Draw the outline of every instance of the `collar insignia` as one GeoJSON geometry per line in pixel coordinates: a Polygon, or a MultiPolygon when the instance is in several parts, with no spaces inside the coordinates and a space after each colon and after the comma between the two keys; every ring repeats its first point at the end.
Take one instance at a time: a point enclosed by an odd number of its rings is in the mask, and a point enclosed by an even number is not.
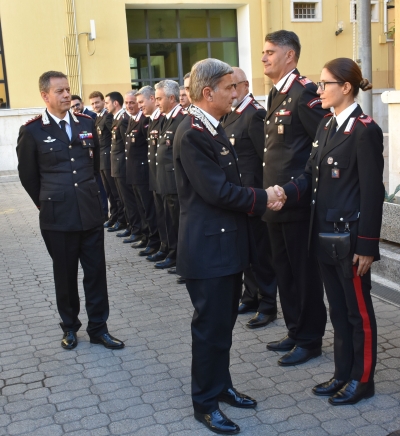
{"type": "Polygon", "coordinates": [[[188,111],[190,115],[191,115],[200,120],[205,127],[213,136],[217,136],[218,134],[216,130],[212,124],[201,110],[197,107],[193,105],[191,105],[188,111]]]}

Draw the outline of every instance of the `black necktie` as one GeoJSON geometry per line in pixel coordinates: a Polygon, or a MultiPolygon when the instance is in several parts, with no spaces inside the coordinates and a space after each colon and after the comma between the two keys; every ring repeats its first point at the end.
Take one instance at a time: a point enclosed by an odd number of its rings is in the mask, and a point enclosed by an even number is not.
{"type": "Polygon", "coordinates": [[[268,99],[268,110],[271,107],[272,103],[272,102],[278,93],[278,91],[276,87],[274,85],[270,91],[268,99]]]}
{"type": "Polygon", "coordinates": [[[65,133],[66,137],[68,140],[69,141],[70,139],[67,132],[66,127],[66,122],[65,120],[61,120],[59,123],[60,126],[62,131],[65,133]]]}
{"type": "Polygon", "coordinates": [[[337,122],[336,117],[333,117],[332,121],[331,122],[330,130],[328,136],[329,141],[336,132],[337,126],[338,125],[337,122]]]}

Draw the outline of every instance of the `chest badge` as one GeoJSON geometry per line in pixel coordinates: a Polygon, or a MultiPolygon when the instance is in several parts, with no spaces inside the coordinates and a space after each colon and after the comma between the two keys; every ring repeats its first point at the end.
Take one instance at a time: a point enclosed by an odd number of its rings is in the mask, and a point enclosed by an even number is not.
{"type": "Polygon", "coordinates": [[[231,152],[224,147],[222,147],[222,151],[219,153],[224,156],[230,153],[231,152]]]}
{"type": "Polygon", "coordinates": [[[230,144],[231,142],[232,146],[235,146],[235,139],[236,138],[233,137],[229,138],[230,144]]]}
{"type": "Polygon", "coordinates": [[[328,157],[327,162],[330,166],[333,162],[333,158],[332,157],[328,157]]]}
{"type": "Polygon", "coordinates": [[[278,126],[278,134],[284,134],[284,125],[280,124],[278,126]]]}
{"type": "Polygon", "coordinates": [[[319,146],[318,141],[318,140],[312,143],[313,148],[314,147],[318,147],[319,146]]]}
{"type": "Polygon", "coordinates": [[[51,138],[51,136],[48,136],[46,140],[42,140],[46,143],[51,143],[57,140],[55,138],[51,138]]]}

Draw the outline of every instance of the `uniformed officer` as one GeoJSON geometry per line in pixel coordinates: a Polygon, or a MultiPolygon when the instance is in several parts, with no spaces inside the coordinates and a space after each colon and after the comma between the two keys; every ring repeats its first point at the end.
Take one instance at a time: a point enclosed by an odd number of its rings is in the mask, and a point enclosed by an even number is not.
{"type": "Polygon", "coordinates": [[[248,214],[263,214],[268,200],[277,199],[272,188],[266,193],[263,189],[242,187],[234,148],[228,140],[218,120],[231,109],[232,101],[237,96],[230,66],[224,62],[211,58],[196,63],[191,70],[190,94],[192,105],[190,114],[180,124],[175,135],[174,156],[176,179],[181,208],[177,265],[177,272],[186,278],[186,286],[195,310],[192,321],[192,398],[194,410],[194,417],[214,432],[222,434],[237,434],[240,428],[220,411],[218,402],[225,402],[238,408],[255,408],[257,401],[234,390],[229,370],[229,356],[232,340],[232,331],[236,320],[241,289],[243,270],[248,267],[255,250],[249,234],[248,214]]]}
{"type": "MultiPolygon", "coordinates": [[[[135,197],[131,184],[127,183],[126,178],[126,149],[125,144],[126,131],[129,119],[129,115],[122,106],[123,104],[123,96],[118,92],[111,92],[105,96],[105,103],[109,112],[113,114],[111,154],[111,174],[115,181],[120,198],[124,205],[124,209],[126,224],[119,225],[119,229],[127,229],[123,232],[116,235],[120,237],[128,237],[122,241],[128,243],[135,241],[134,237],[142,238],[141,231],[142,224],[135,197]]],[[[115,231],[116,224],[107,231],[115,231]]]]}
{"type": "Polygon", "coordinates": [[[163,80],[155,85],[155,93],[156,105],[165,116],[162,124],[160,128],[157,150],[156,162],[157,170],[157,185],[163,198],[164,209],[168,241],[168,254],[164,261],[155,263],[155,267],[161,269],[172,267],[176,265],[179,218],[179,211],[180,211],[175,178],[175,174],[173,158],[173,150],[174,138],[177,127],[186,115],[179,103],[179,87],[178,83],[172,80],[163,80]]]}
{"type": "Polygon", "coordinates": [[[156,212],[158,233],[160,238],[160,244],[156,253],[149,255],[146,259],[153,262],[163,261],[166,257],[168,253],[168,242],[164,211],[163,200],[157,185],[156,171],[157,167],[156,162],[159,133],[160,125],[164,118],[160,110],[156,105],[155,96],[155,90],[150,86],[145,86],[138,90],[136,94],[138,104],[144,115],[148,117],[149,121],[147,136],[148,150],[149,178],[149,189],[153,196],[156,212]]]}
{"type": "Polygon", "coordinates": [[[298,204],[300,197],[311,190],[312,196],[310,231],[311,244],[317,253],[330,309],[330,316],[334,329],[334,353],[335,369],[333,378],[314,387],[312,392],[317,395],[329,396],[329,403],[333,405],[354,404],[363,399],[374,395],[374,376],[377,354],[377,329],[371,294],[371,276],[370,267],[373,261],[380,259],[379,242],[384,194],[382,179],[384,163],[382,130],[371,118],[363,113],[359,105],[354,101],[360,89],[367,90],[373,88],[368,80],[362,78],[360,68],[352,59],[339,58],[326,63],[322,71],[318,91],[324,108],[334,108],[334,113],[329,113],[321,122],[317,131],[311,155],[307,164],[306,171],[301,177],[284,186],[291,204],[298,204]],[[338,256],[332,256],[332,238],[325,247],[320,234],[331,234],[343,238],[348,235],[349,240],[348,247],[335,245],[338,256]]]}
{"type": "Polygon", "coordinates": [[[180,86],[179,89],[179,99],[180,105],[184,108],[182,109],[186,109],[190,106],[190,102],[187,95],[185,90],[185,86],[180,86]]]}
{"type": "MultiPolygon", "coordinates": [[[[279,341],[272,342],[267,345],[268,349],[278,351],[290,351],[278,361],[279,365],[287,366],[300,364],[320,355],[327,315],[323,299],[323,289],[316,258],[312,252],[308,254],[308,229],[310,214],[310,198],[305,196],[296,208],[285,205],[277,214],[268,209],[264,217],[268,226],[273,257],[273,264],[277,277],[280,298],[283,314],[289,335],[279,341]]],[[[265,74],[271,79],[274,85],[268,98],[268,109],[265,122],[264,187],[279,184],[284,184],[302,173],[310,153],[318,124],[328,111],[321,108],[321,101],[316,92],[317,88],[313,82],[300,74],[296,67],[300,54],[300,43],[296,33],[284,30],[280,30],[266,35],[262,60],[265,74]]]]}
{"type": "MultiPolygon", "coordinates": [[[[262,188],[263,182],[264,129],[265,109],[257,102],[249,91],[249,83],[243,70],[234,66],[232,78],[236,84],[237,97],[233,102],[232,110],[223,119],[222,125],[238,157],[238,164],[243,186],[257,188],[262,188]]],[[[276,301],[277,291],[276,276],[271,264],[271,251],[267,226],[260,216],[252,216],[249,221],[257,247],[257,262],[244,272],[244,281],[245,289],[239,307],[239,313],[244,313],[256,309],[257,314],[246,323],[249,328],[258,328],[267,325],[277,318],[277,305],[276,301]]]]}
{"type": "Polygon", "coordinates": [[[118,191],[111,173],[111,131],[113,119],[113,114],[109,113],[105,107],[104,95],[98,91],[94,91],[89,96],[89,100],[94,111],[97,115],[95,121],[95,125],[99,140],[100,148],[100,172],[107,195],[110,206],[110,215],[109,219],[104,225],[105,229],[111,227],[118,221],[125,222],[123,204],[119,198],[118,191]]]}
{"type": "Polygon", "coordinates": [[[141,240],[135,241],[132,245],[133,248],[145,248],[139,252],[139,256],[148,256],[157,252],[160,245],[160,241],[157,226],[156,210],[154,204],[153,196],[149,189],[149,173],[147,135],[149,120],[140,109],[137,100],[136,91],[129,91],[125,96],[125,104],[131,116],[128,125],[126,132],[127,182],[131,184],[141,216],[143,224],[141,230],[143,236],[141,240]],[[134,101],[135,113],[129,109],[134,101]]]}
{"type": "Polygon", "coordinates": [[[115,349],[124,347],[124,343],[109,335],[106,322],[109,314],[104,246],[103,212],[95,177],[99,170],[99,144],[93,120],[86,115],[70,113],[70,90],[67,78],[62,72],[50,71],[43,74],[39,79],[39,88],[47,109],[39,116],[22,126],[19,133],[17,149],[19,177],[23,186],[40,212],[39,217],[41,232],[49,253],[53,261],[54,278],[58,311],[62,320],[60,324],[64,332],[61,344],[63,348],[69,350],[77,346],[77,332],[81,326],[79,319],[80,303],[77,282],[79,260],[84,272],[83,286],[85,294],[88,319],[87,331],[91,342],[115,349]]]}

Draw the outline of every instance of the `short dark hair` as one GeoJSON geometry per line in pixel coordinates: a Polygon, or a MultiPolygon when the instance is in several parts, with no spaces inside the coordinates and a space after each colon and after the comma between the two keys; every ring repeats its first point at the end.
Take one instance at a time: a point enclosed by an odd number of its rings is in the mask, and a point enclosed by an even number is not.
{"type": "Polygon", "coordinates": [[[102,100],[104,100],[104,95],[99,91],[94,91],[89,95],[89,99],[95,98],[98,97],[102,100]]]}
{"type": "Polygon", "coordinates": [[[107,94],[106,93],[106,97],[109,97],[112,102],[117,101],[122,108],[124,102],[124,98],[123,98],[122,94],[116,91],[114,91],[107,94]]]}
{"type": "Polygon", "coordinates": [[[190,78],[190,72],[189,72],[185,74],[183,78],[184,80],[188,78],[190,78]]]}
{"type": "Polygon", "coordinates": [[[48,92],[50,87],[50,82],[51,78],[63,78],[67,79],[67,77],[64,73],[57,71],[47,71],[40,76],[39,81],[39,88],[40,92],[48,92]]]}
{"type": "Polygon", "coordinates": [[[80,96],[78,95],[71,95],[71,101],[74,100],[80,100],[78,101],[82,102],[82,100],[80,96]]]}
{"type": "Polygon", "coordinates": [[[269,42],[275,45],[281,46],[285,46],[289,47],[294,50],[296,59],[297,60],[299,59],[301,50],[301,46],[300,41],[298,37],[294,32],[285,30],[280,30],[267,34],[265,38],[265,42],[269,42]]]}

